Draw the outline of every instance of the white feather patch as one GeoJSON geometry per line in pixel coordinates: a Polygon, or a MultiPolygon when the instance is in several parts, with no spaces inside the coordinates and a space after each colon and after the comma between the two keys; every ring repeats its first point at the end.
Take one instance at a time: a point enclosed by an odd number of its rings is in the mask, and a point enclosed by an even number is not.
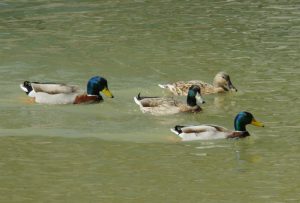
{"type": "Polygon", "coordinates": [[[181,128],[182,132],[183,133],[178,133],[175,129],[171,129],[172,132],[179,136],[182,140],[183,141],[187,141],[204,140],[223,139],[227,138],[228,132],[224,131],[218,131],[215,127],[207,125],[199,125],[197,126],[189,126],[181,128]]]}
{"type": "Polygon", "coordinates": [[[35,93],[35,100],[37,103],[48,104],[73,104],[75,100],[75,99],[78,94],[49,94],[42,92],[37,92],[39,93],[35,93]]]}
{"type": "Polygon", "coordinates": [[[20,88],[25,92],[28,92],[27,88],[25,88],[23,84],[20,84],[20,88]]]}

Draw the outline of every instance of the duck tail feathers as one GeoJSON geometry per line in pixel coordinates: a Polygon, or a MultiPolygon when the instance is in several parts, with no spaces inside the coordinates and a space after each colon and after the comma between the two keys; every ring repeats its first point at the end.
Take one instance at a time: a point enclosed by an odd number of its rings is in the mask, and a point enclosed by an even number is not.
{"type": "Polygon", "coordinates": [[[154,96],[141,96],[141,93],[139,93],[135,98],[138,100],[149,99],[158,98],[160,97],[154,96]]]}
{"type": "Polygon", "coordinates": [[[181,127],[182,128],[186,126],[184,126],[176,125],[175,127],[170,129],[172,132],[178,135],[182,133],[181,127]]]}
{"type": "Polygon", "coordinates": [[[135,98],[134,96],[134,100],[137,105],[142,106],[141,102],[139,101],[142,100],[141,95],[140,97],[140,92],[135,98]]]}
{"type": "Polygon", "coordinates": [[[31,82],[27,81],[24,81],[21,85],[20,83],[20,88],[27,94],[29,94],[33,89],[31,85],[31,82]]]}

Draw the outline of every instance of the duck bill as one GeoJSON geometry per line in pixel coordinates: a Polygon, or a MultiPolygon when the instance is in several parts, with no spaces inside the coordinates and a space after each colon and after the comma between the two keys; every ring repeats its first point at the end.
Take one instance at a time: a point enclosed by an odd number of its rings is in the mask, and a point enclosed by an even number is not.
{"type": "Polygon", "coordinates": [[[258,121],[256,121],[253,117],[251,124],[255,126],[262,127],[264,127],[264,124],[258,121]]]}
{"type": "Polygon", "coordinates": [[[201,95],[197,92],[196,96],[196,100],[197,104],[204,104],[205,102],[201,95]]]}
{"type": "Polygon", "coordinates": [[[237,90],[233,85],[231,81],[229,79],[228,86],[229,90],[232,90],[237,92],[237,90]]]}
{"type": "Polygon", "coordinates": [[[114,97],[107,87],[105,87],[101,92],[106,96],[112,98],[114,97]]]}

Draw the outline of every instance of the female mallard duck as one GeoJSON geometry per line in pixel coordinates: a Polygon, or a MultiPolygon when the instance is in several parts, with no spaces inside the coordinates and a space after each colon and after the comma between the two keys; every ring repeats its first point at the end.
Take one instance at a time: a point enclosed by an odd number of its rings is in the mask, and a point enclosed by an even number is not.
{"type": "Polygon", "coordinates": [[[187,104],[185,104],[172,98],[150,97],[141,97],[140,94],[136,97],[134,97],[135,102],[139,105],[142,112],[145,113],[150,113],[154,115],[164,115],[173,114],[181,112],[198,112],[202,110],[200,106],[198,105],[205,103],[201,96],[200,86],[192,85],[189,89],[187,97],[187,104]]]}
{"type": "Polygon", "coordinates": [[[178,125],[171,129],[171,131],[178,135],[180,138],[181,136],[182,141],[205,140],[213,139],[232,138],[242,138],[250,135],[249,133],[246,129],[246,125],[249,124],[256,125],[254,126],[264,127],[264,125],[260,122],[256,121],[252,114],[248,112],[239,112],[235,118],[234,122],[234,126],[235,130],[233,131],[227,129],[223,127],[215,125],[209,125],[211,124],[206,125],[186,126],[180,126],[178,125]]]}
{"type": "Polygon", "coordinates": [[[78,86],[62,84],[54,83],[46,83],[32,82],[26,81],[22,84],[20,84],[21,89],[26,92],[27,96],[34,98],[35,103],[50,104],[69,104],[92,103],[97,103],[103,100],[103,99],[99,92],[103,92],[107,97],[114,98],[108,88],[107,81],[104,77],[95,76],[90,79],[87,84],[87,92],[80,90],[78,86]]]}
{"type": "Polygon", "coordinates": [[[231,90],[237,91],[237,90],[233,85],[228,74],[224,72],[219,72],[215,77],[213,83],[213,85],[197,80],[187,81],[189,82],[179,81],[174,83],[162,85],[160,84],[158,85],[162,88],[167,89],[173,93],[175,95],[182,95],[186,96],[189,88],[192,85],[198,85],[201,89],[202,95],[209,94],[225,92],[231,90]]]}

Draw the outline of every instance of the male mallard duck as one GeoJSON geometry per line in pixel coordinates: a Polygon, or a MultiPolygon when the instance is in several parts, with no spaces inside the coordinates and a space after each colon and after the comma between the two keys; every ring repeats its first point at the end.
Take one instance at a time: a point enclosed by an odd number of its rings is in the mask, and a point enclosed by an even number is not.
{"type": "Polygon", "coordinates": [[[26,81],[22,84],[20,84],[21,89],[26,92],[27,96],[33,97],[36,103],[49,104],[68,104],[91,103],[97,103],[103,100],[103,99],[99,92],[103,92],[107,97],[114,98],[108,88],[107,81],[104,77],[95,76],[90,79],[87,84],[87,92],[80,90],[78,86],[62,84],[54,83],[46,83],[32,82],[26,81]]]}
{"type": "Polygon", "coordinates": [[[220,126],[207,124],[203,125],[189,126],[180,126],[178,125],[171,129],[171,131],[178,135],[178,136],[182,138],[182,141],[205,140],[213,139],[232,138],[242,138],[250,135],[248,131],[246,129],[246,125],[249,124],[256,125],[254,126],[264,127],[264,125],[260,122],[256,121],[252,114],[248,112],[239,112],[235,118],[234,122],[234,126],[235,130],[233,131],[232,131],[220,126]]]}
{"type": "Polygon", "coordinates": [[[225,92],[231,90],[237,91],[237,90],[233,85],[228,74],[224,72],[219,72],[215,77],[213,83],[213,85],[197,80],[188,81],[188,82],[183,81],[179,81],[174,83],[168,84],[163,85],[159,84],[159,87],[170,90],[174,95],[182,95],[186,96],[189,88],[192,85],[198,85],[201,89],[201,91],[203,95],[208,94],[225,92]]]}
{"type": "Polygon", "coordinates": [[[139,93],[137,97],[134,97],[134,101],[139,105],[142,112],[145,113],[145,112],[150,113],[154,115],[164,115],[173,114],[181,112],[198,112],[202,110],[199,104],[201,104],[205,103],[201,96],[201,91],[199,86],[193,85],[189,88],[189,89],[187,97],[187,104],[185,104],[172,98],[150,97],[141,97],[139,93]]]}

